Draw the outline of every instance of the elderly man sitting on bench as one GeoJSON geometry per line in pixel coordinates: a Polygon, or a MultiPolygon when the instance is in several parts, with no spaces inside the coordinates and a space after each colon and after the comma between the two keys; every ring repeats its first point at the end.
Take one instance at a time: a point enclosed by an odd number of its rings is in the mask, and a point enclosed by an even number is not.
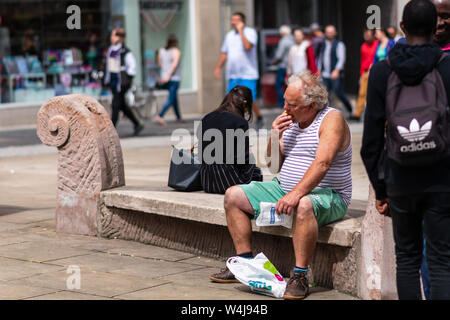
{"type": "MultiPolygon", "coordinates": [[[[253,182],[247,185],[233,186],[226,191],[224,203],[228,228],[238,256],[252,258],[251,236],[252,230],[251,219],[256,219],[260,212],[260,201],[276,203],[276,214],[294,214],[292,233],[295,261],[293,275],[288,282],[284,297],[286,299],[303,299],[309,294],[309,286],[307,276],[309,262],[313,255],[318,237],[318,228],[343,218],[350,203],[352,190],[351,167],[352,151],[350,130],[341,112],[328,106],[327,91],[320,83],[319,78],[307,71],[290,77],[285,95],[284,113],[276,118],[272,124],[272,134],[267,147],[267,156],[272,162],[278,161],[277,170],[281,167],[280,180],[276,178],[267,182],[253,182]],[[271,145],[278,145],[278,149],[272,154],[271,145]]],[[[210,276],[212,281],[224,283],[237,281],[232,273],[226,267],[221,272],[210,276]]]]}

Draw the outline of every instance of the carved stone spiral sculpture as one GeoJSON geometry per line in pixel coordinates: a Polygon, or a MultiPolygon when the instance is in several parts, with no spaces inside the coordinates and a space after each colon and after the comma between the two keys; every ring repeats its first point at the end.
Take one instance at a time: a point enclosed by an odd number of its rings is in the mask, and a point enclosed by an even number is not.
{"type": "Polygon", "coordinates": [[[41,107],[37,117],[37,134],[44,144],[57,147],[59,151],[58,164],[56,222],[56,231],[76,234],[91,235],[97,235],[97,204],[100,192],[108,189],[125,185],[122,152],[118,135],[104,107],[92,97],[80,94],[73,94],[51,98],[41,107]]]}

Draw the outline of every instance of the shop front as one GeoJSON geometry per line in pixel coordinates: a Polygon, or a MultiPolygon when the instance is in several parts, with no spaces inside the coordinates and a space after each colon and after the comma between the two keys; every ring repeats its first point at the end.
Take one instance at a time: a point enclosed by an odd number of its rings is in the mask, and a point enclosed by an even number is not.
{"type": "MultiPolygon", "coordinates": [[[[103,94],[108,94],[107,88],[102,88],[102,81],[95,75],[104,67],[105,55],[109,45],[110,32],[115,27],[124,27],[126,32],[126,44],[135,56],[137,64],[137,73],[134,79],[135,84],[144,88],[154,88],[159,77],[159,71],[156,61],[156,55],[159,49],[165,46],[167,37],[172,34],[177,36],[181,53],[181,80],[179,94],[182,113],[203,113],[216,107],[223,97],[223,79],[214,78],[213,71],[219,55],[223,37],[222,12],[224,3],[220,0],[42,0],[1,0],[0,8],[0,126],[34,124],[37,111],[44,101],[54,96],[73,93],[80,93],[98,98],[103,94]],[[68,19],[74,14],[67,9],[74,5],[80,8],[80,28],[68,28],[68,19]]],[[[154,90],[161,106],[167,94],[165,90],[154,90]]]]}
{"type": "Polygon", "coordinates": [[[101,68],[103,53],[107,45],[108,37],[108,26],[110,18],[110,5],[109,0],[88,1],[38,0],[19,1],[4,0],[0,1],[0,47],[1,69],[1,103],[25,103],[43,101],[56,95],[71,93],[82,93],[95,96],[99,94],[100,86],[97,80],[92,77],[92,72],[101,68]],[[71,15],[67,13],[67,8],[75,3],[81,9],[79,19],[82,23],[80,29],[69,29],[67,21],[71,15]]]}

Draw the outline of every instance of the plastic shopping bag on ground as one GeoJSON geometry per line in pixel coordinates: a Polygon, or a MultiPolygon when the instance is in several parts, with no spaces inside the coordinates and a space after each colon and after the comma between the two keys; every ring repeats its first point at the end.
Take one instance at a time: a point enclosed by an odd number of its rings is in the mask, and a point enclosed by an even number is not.
{"type": "Polygon", "coordinates": [[[256,220],[256,226],[282,226],[288,228],[292,228],[293,213],[290,215],[282,214],[280,215],[276,214],[275,207],[276,203],[262,202],[260,204],[260,213],[256,220]]]}
{"type": "Polygon", "coordinates": [[[237,256],[229,258],[227,261],[227,267],[241,283],[249,286],[253,292],[259,293],[279,298],[283,297],[287,284],[281,275],[274,266],[263,253],[258,253],[253,259],[249,259],[237,256]]]}

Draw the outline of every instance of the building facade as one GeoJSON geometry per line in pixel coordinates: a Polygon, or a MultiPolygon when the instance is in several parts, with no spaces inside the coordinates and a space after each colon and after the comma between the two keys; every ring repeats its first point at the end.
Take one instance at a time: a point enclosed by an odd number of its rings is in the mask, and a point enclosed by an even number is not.
{"type": "MultiPolygon", "coordinates": [[[[213,73],[220,54],[221,45],[225,35],[230,29],[230,19],[233,12],[239,11],[246,14],[248,25],[255,28],[261,35],[267,30],[277,30],[280,25],[285,24],[307,28],[313,21],[322,25],[333,24],[337,26],[339,37],[347,44],[347,55],[345,89],[351,93],[356,93],[359,64],[359,47],[362,42],[362,31],[367,19],[367,6],[375,4],[381,8],[381,26],[398,25],[402,8],[407,0],[382,1],[378,0],[75,0],[1,0],[0,5],[0,32],[1,82],[0,109],[39,106],[47,99],[57,94],[72,93],[82,93],[98,97],[101,93],[101,85],[92,72],[101,69],[104,54],[109,44],[109,34],[113,27],[122,26],[127,31],[126,44],[135,55],[138,67],[135,84],[153,87],[158,75],[158,70],[155,61],[157,50],[164,46],[167,36],[173,33],[178,37],[182,54],[181,67],[182,80],[179,94],[182,113],[205,113],[215,108],[223,97],[225,86],[224,79],[215,79],[213,73]],[[76,12],[68,9],[75,4],[80,10],[80,28],[68,28],[76,12]]],[[[10,119],[1,116],[0,125],[7,125],[18,117],[10,112],[10,119]]],[[[161,102],[165,98],[166,91],[156,92],[161,102]]],[[[260,49],[260,57],[271,54],[260,49]]],[[[260,36],[260,44],[266,40],[260,36]]]]}

